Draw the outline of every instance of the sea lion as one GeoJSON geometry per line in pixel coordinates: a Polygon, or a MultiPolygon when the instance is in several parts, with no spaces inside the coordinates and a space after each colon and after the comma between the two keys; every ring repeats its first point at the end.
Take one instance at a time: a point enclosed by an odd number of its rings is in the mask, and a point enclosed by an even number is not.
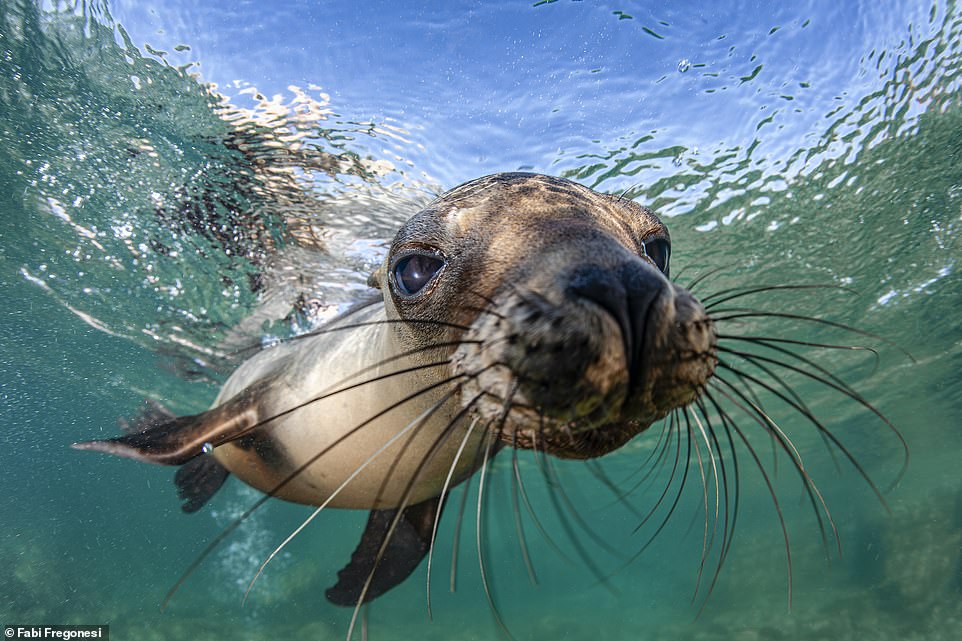
{"type": "Polygon", "coordinates": [[[269,495],[304,504],[372,510],[362,542],[327,598],[344,606],[370,600],[404,580],[430,548],[447,489],[467,478],[502,446],[537,449],[562,458],[595,458],[618,448],[671,411],[692,402],[712,375],[716,362],[714,325],[693,295],[668,279],[671,244],[667,228],[650,210],[623,198],[599,193],[568,180],[527,173],[502,173],[471,181],[442,194],[400,228],[383,263],[369,281],[381,294],[308,335],[265,349],[241,365],[226,382],[209,411],[193,416],[173,417],[124,436],[74,444],[77,449],[95,450],[146,462],[182,466],[175,478],[188,511],[199,509],[230,473],[269,495]]]}
{"type": "Polygon", "coordinates": [[[668,279],[670,242],[667,228],[651,211],[627,199],[598,193],[568,180],[527,173],[502,173],[470,181],[442,195],[409,220],[398,232],[382,265],[370,278],[381,294],[316,331],[258,353],[235,370],[207,413],[164,420],[132,434],[73,445],[148,462],[182,466],[176,478],[187,509],[196,510],[220,487],[229,472],[262,492],[298,503],[374,510],[365,536],[378,542],[366,554],[376,554],[386,530],[384,514],[404,513],[397,538],[404,555],[388,554],[377,573],[391,577],[382,584],[358,574],[327,594],[335,602],[353,605],[357,599],[369,600],[402,580],[423,558],[443,502],[443,490],[462,481],[502,445],[539,449],[564,458],[593,458],[616,449],[675,408],[691,402],[715,368],[714,326],[696,299],[668,279]]]}

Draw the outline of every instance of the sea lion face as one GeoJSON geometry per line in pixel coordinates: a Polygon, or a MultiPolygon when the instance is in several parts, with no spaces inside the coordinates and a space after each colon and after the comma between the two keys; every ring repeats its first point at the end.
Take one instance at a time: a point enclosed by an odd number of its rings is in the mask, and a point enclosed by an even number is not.
{"type": "Polygon", "coordinates": [[[671,410],[691,402],[715,370],[715,330],[699,301],[667,279],[670,240],[666,226],[651,212],[630,201],[598,193],[566,180],[531,174],[499,174],[469,182],[446,193],[412,218],[397,234],[379,277],[390,318],[414,321],[397,325],[397,332],[406,347],[431,349],[432,344],[451,355],[453,374],[460,377],[462,404],[487,421],[500,439],[516,447],[541,449],[562,457],[587,458],[614,450],[671,410]]]}

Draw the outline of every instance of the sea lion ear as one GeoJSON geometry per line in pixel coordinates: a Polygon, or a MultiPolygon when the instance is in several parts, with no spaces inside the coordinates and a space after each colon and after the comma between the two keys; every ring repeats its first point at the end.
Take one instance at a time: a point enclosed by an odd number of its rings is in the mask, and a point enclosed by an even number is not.
{"type": "Polygon", "coordinates": [[[367,280],[367,285],[372,288],[381,289],[383,280],[384,272],[384,268],[382,265],[370,274],[367,280]]]}
{"type": "Polygon", "coordinates": [[[396,508],[371,511],[363,535],[347,566],[338,572],[338,583],[325,592],[328,601],[336,605],[354,607],[360,602],[369,602],[404,581],[417,567],[430,550],[435,523],[443,506],[440,497],[435,497],[418,504],[406,507],[398,519],[396,508]],[[388,535],[395,520],[396,524],[388,540],[388,535]]]}

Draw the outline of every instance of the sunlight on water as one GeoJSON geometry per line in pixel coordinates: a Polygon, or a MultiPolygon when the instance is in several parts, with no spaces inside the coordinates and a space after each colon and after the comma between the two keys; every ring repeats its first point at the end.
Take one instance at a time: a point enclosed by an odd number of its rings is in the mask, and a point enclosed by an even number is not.
{"type": "MultiPolygon", "coordinates": [[[[484,533],[496,601],[515,638],[682,639],[955,639],[962,633],[962,483],[958,478],[962,305],[962,13],[954,2],[752,4],[608,5],[563,0],[425,5],[290,2],[273,5],[9,0],[0,4],[0,281],[5,304],[0,339],[5,524],[0,546],[0,623],[109,623],[116,639],[337,639],[345,636],[351,612],[328,604],[323,594],[358,542],[365,514],[327,512],[271,564],[242,607],[243,594],[262,561],[306,515],[302,507],[275,504],[235,531],[161,613],[163,596],[208,542],[258,498],[251,489],[230,483],[203,513],[181,515],[168,470],[77,454],[68,443],[108,435],[148,397],[184,414],[205,410],[225,376],[251,352],[310,330],[370,293],[366,283],[400,224],[443,190],[485,173],[520,170],[559,175],[649,206],[670,224],[674,277],[703,296],[735,287],[795,283],[839,286],[837,292],[781,291],[745,299],[744,306],[819,316],[870,333],[852,338],[837,327],[773,318],[746,320],[737,328],[811,342],[869,345],[875,351],[812,351],[812,362],[836,373],[891,420],[908,443],[911,458],[903,479],[900,440],[874,414],[828,387],[789,372],[787,381],[851,452],[884,495],[888,511],[838,448],[825,447],[815,426],[782,404],[783,420],[832,512],[843,550],[838,551],[828,521],[824,543],[797,475],[761,434],[751,434],[785,516],[793,562],[790,610],[785,542],[763,478],[744,454],[737,535],[716,581],[717,546],[702,567],[704,509],[701,482],[690,480],[669,520],[678,480],[670,464],[681,439],[660,441],[658,427],[601,461],[600,472],[579,464],[518,458],[546,537],[524,521],[538,582],[530,583],[513,519],[510,456],[494,465],[484,533]],[[637,465],[664,448],[663,466],[646,478],[637,465]],[[626,503],[609,485],[633,490],[626,503]]],[[[431,587],[434,622],[425,614],[425,569],[371,607],[371,639],[497,639],[474,553],[476,484],[466,492],[455,595],[448,593],[457,519],[442,523],[431,587]]]]}

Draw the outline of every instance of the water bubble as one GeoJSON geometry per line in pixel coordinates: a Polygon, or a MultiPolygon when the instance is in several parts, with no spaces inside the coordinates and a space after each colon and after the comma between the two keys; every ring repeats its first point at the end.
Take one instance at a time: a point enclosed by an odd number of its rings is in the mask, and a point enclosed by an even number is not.
{"type": "Polygon", "coordinates": [[[112,226],[111,228],[116,239],[125,239],[130,238],[133,234],[133,225],[129,222],[124,222],[124,223],[112,226]]]}
{"type": "Polygon", "coordinates": [[[679,61],[677,69],[681,73],[685,73],[692,67],[690,62],[687,58],[679,61]]]}
{"type": "Polygon", "coordinates": [[[210,454],[213,450],[214,449],[213,445],[209,442],[205,442],[202,447],[202,450],[204,454],[210,454]]]}
{"type": "Polygon", "coordinates": [[[261,347],[265,349],[277,346],[281,343],[281,339],[279,337],[268,334],[261,337],[261,347]]]}

